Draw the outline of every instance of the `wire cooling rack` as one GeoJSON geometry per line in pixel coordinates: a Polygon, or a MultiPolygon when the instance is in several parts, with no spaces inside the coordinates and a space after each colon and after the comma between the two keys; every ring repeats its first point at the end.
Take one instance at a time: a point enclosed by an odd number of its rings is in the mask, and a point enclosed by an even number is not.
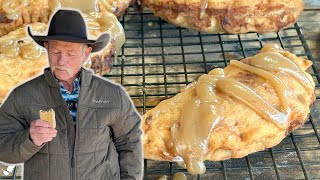
{"type": "MultiPolygon", "coordinates": [[[[278,145],[267,150],[251,154],[244,158],[215,162],[206,162],[207,171],[204,175],[193,176],[189,175],[186,170],[181,168],[175,163],[148,160],[144,160],[144,179],[157,179],[166,174],[170,179],[175,172],[184,172],[189,179],[291,179],[320,179],[320,83],[319,71],[320,61],[313,58],[298,23],[277,33],[269,33],[263,34],[251,33],[235,35],[220,33],[216,34],[200,33],[175,26],[159,19],[149,12],[138,14],[129,8],[128,14],[122,17],[121,22],[125,30],[127,39],[122,49],[121,54],[115,62],[111,73],[105,77],[122,84],[130,95],[138,110],[142,114],[163,100],[171,97],[180,92],[186,85],[195,80],[204,73],[208,73],[212,69],[218,67],[222,68],[228,65],[231,59],[240,59],[257,54],[263,45],[270,42],[278,44],[290,52],[313,61],[312,67],[308,69],[316,84],[316,100],[311,110],[311,115],[303,127],[291,133],[278,145]]],[[[14,169],[13,176],[0,177],[0,179],[21,179],[21,165],[14,169]],[[20,172],[17,176],[15,172],[20,172]]]]}
{"type": "Polygon", "coordinates": [[[212,69],[218,67],[222,68],[228,65],[231,59],[240,59],[257,54],[263,45],[270,42],[278,44],[290,52],[313,61],[313,66],[308,70],[312,75],[315,82],[317,99],[311,111],[311,115],[304,126],[290,134],[276,147],[252,154],[240,159],[234,159],[218,162],[206,162],[207,170],[205,174],[196,176],[189,175],[186,170],[181,168],[175,163],[145,160],[144,173],[144,179],[157,179],[164,175],[171,177],[175,172],[185,172],[189,179],[320,179],[320,140],[319,136],[320,126],[319,108],[320,104],[320,83],[319,68],[320,62],[314,60],[298,23],[278,33],[268,33],[264,34],[250,33],[238,35],[225,34],[221,33],[215,34],[201,33],[177,27],[156,17],[152,13],[146,12],[140,15],[130,11],[121,21],[125,29],[127,40],[122,50],[122,54],[114,64],[112,73],[105,77],[120,83],[127,89],[135,104],[141,114],[158,104],[161,100],[169,98],[180,92],[186,85],[195,80],[203,73],[207,73],[212,69]]]}

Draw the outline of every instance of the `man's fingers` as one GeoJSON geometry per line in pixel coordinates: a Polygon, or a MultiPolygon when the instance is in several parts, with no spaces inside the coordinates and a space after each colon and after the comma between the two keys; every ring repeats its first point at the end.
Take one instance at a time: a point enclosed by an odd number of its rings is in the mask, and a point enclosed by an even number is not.
{"type": "Polygon", "coordinates": [[[29,128],[30,133],[30,137],[33,143],[37,145],[38,146],[42,145],[44,143],[52,141],[57,135],[57,131],[56,129],[51,127],[51,125],[47,122],[40,119],[39,119],[31,122],[30,129],[29,128]]]}
{"type": "Polygon", "coordinates": [[[34,134],[34,138],[36,139],[40,139],[53,138],[57,136],[53,134],[34,134]]]}
{"type": "Polygon", "coordinates": [[[53,140],[53,138],[51,137],[43,137],[40,139],[33,139],[37,142],[39,142],[38,145],[42,145],[41,144],[49,142],[53,140]]]}
{"type": "Polygon", "coordinates": [[[54,138],[58,135],[54,134],[36,134],[36,133],[32,135],[32,139],[43,141],[45,139],[50,138],[54,138]]]}
{"type": "Polygon", "coordinates": [[[36,133],[41,134],[57,134],[57,130],[53,128],[39,127],[33,127],[31,130],[36,133]]]}
{"type": "Polygon", "coordinates": [[[37,120],[35,120],[31,122],[31,126],[34,125],[34,126],[43,127],[52,127],[51,124],[46,121],[39,119],[37,120]]]}
{"type": "Polygon", "coordinates": [[[45,142],[49,142],[53,140],[53,138],[51,137],[47,138],[45,138],[45,142]]]}
{"type": "Polygon", "coordinates": [[[56,133],[52,134],[44,134],[40,133],[32,132],[30,128],[30,137],[33,143],[37,145],[38,146],[43,145],[41,144],[46,143],[52,141],[57,135],[56,133]]]}

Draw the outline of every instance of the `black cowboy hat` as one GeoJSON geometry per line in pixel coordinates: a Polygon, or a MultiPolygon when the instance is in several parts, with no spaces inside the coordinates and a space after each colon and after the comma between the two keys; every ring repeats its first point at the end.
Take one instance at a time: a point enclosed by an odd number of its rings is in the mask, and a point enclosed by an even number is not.
{"type": "Polygon", "coordinates": [[[28,28],[28,34],[33,38],[36,43],[44,47],[44,42],[47,42],[49,40],[59,40],[69,42],[81,43],[86,44],[90,47],[92,47],[92,52],[96,52],[100,50],[105,47],[108,42],[110,37],[108,33],[104,33],[96,40],[91,40],[87,39],[87,33],[86,26],[83,16],[77,11],[75,10],[59,9],[53,16],[51,20],[47,36],[35,36],[31,34],[30,25],[28,28]]]}

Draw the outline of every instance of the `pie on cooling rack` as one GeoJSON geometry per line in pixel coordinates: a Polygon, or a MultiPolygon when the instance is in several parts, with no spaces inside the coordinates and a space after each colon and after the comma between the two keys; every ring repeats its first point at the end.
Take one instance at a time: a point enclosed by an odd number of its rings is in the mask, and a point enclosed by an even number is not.
{"type": "Polygon", "coordinates": [[[298,17],[302,12],[304,8],[303,0],[273,0],[271,1],[259,0],[193,0],[189,1],[183,0],[141,0],[143,5],[149,8],[155,15],[160,17],[169,22],[182,27],[193,29],[199,31],[215,33],[218,32],[239,33],[254,32],[262,33],[269,32],[276,32],[295,22],[298,17]]]}
{"type": "Polygon", "coordinates": [[[144,158],[149,159],[167,161],[173,161],[185,164],[190,174],[201,174],[205,172],[204,160],[218,161],[233,158],[240,158],[252,153],[272,147],[280,143],[288,133],[299,127],[305,122],[310,111],[310,106],[315,100],[314,90],[315,86],[312,76],[305,71],[313,62],[303,59],[275,45],[270,44],[263,47],[260,53],[252,57],[246,58],[240,61],[231,60],[230,65],[223,69],[217,68],[199,77],[198,81],[190,84],[180,93],[170,99],[164,100],[144,115],[142,124],[143,132],[144,158]]]}

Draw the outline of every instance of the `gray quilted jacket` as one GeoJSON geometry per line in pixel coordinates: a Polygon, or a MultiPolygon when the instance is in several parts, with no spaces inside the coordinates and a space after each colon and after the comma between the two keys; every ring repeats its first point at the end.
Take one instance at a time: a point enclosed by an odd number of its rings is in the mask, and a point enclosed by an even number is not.
{"type": "Polygon", "coordinates": [[[44,74],[30,81],[25,83],[14,89],[0,108],[0,161],[11,163],[19,163],[24,162],[24,180],[100,180],[125,179],[142,179],[142,158],[141,131],[140,126],[141,118],[137,113],[127,94],[121,87],[101,78],[95,76],[89,71],[81,68],[81,84],[77,115],[77,124],[75,127],[65,102],[60,93],[59,85],[51,73],[50,69],[45,69],[44,74]],[[38,147],[31,142],[29,135],[29,127],[32,120],[39,119],[39,110],[45,110],[53,107],[56,114],[57,136],[50,142],[38,147]]]}

